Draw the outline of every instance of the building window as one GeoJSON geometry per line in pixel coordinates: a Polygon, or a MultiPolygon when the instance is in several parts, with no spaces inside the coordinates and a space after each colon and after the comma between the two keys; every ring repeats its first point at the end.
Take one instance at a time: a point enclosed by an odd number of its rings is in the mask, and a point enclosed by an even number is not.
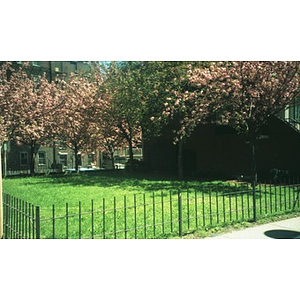
{"type": "Polygon", "coordinates": [[[44,152],[39,152],[38,155],[38,164],[41,165],[46,165],[46,153],[44,152]]]}
{"type": "Polygon", "coordinates": [[[62,166],[67,166],[67,154],[61,154],[59,155],[60,163],[62,166]]]}
{"type": "Polygon", "coordinates": [[[54,64],[54,71],[57,73],[62,73],[63,71],[63,66],[62,61],[55,61],[54,64]]]}
{"type": "Polygon", "coordinates": [[[29,162],[28,159],[28,152],[20,152],[20,165],[23,166],[27,166],[29,162]]]}

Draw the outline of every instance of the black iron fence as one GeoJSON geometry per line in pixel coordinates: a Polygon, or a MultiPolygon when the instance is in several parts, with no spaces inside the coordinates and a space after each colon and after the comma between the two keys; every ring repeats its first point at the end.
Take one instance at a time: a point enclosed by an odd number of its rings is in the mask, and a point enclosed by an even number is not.
{"type": "Polygon", "coordinates": [[[250,221],[290,211],[299,210],[299,199],[300,183],[299,178],[280,182],[272,182],[259,183],[255,187],[248,183],[225,184],[203,186],[201,190],[193,189],[146,194],[129,197],[95,200],[91,200],[89,204],[79,201],[76,206],[67,203],[62,207],[53,205],[49,209],[44,208],[41,212],[39,207],[8,195],[4,195],[3,203],[4,219],[4,238],[85,239],[101,238],[130,239],[165,238],[184,235],[200,228],[207,228],[221,226],[225,226],[234,222],[250,221]]]}
{"type": "Polygon", "coordinates": [[[35,206],[32,204],[4,193],[3,198],[3,214],[4,218],[3,227],[3,231],[4,233],[3,238],[8,239],[40,239],[40,210],[39,206],[35,206]]]}

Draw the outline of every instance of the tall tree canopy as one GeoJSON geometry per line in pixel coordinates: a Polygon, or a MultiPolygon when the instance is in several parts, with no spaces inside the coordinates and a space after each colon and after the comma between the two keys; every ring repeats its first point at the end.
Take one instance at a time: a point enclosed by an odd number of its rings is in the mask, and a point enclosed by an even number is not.
{"type": "Polygon", "coordinates": [[[93,76],[89,75],[84,76],[72,73],[67,79],[58,79],[56,85],[56,96],[58,109],[54,117],[54,123],[56,123],[56,130],[54,127],[54,134],[56,138],[65,142],[69,148],[74,151],[75,159],[75,168],[78,172],[79,162],[79,151],[90,149],[94,142],[95,136],[98,136],[99,126],[98,122],[100,113],[103,107],[99,89],[102,83],[102,79],[100,75],[94,72],[93,76]]]}
{"type": "Polygon", "coordinates": [[[8,125],[6,120],[7,118],[7,99],[6,95],[8,94],[9,89],[9,85],[7,77],[9,69],[11,68],[11,64],[9,63],[3,63],[0,67],[0,144],[5,140],[7,139],[8,131],[8,125]]]}
{"type": "Polygon", "coordinates": [[[117,133],[121,138],[126,140],[129,150],[129,160],[130,170],[133,171],[133,147],[141,141],[141,115],[142,117],[141,92],[139,82],[140,74],[139,76],[140,62],[112,62],[106,76],[103,86],[103,90],[110,102],[110,114],[113,115],[115,125],[118,130],[117,133]]]}
{"type": "Polygon", "coordinates": [[[51,85],[46,78],[45,73],[41,76],[33,77],[28,70],[29,64],[26,63],[18,69],[13,69],[12,64],[8,63],[3,67],[6,68],[6,74],[3,74],[2,80],[5,85],[5,90],[2,95],[1,106],[3,115],[3,119],[6,129],[6,135],[7,139],[12,139],[19,143],[29,145],[31,150],[30,169],[33,175],[35,166],[35,156],[38,146],[46,142],[50,138],[49,133],[51,132],[50,117],[50,113],[54,110],[53,91],[53,84],[51,85]]]}
{"type": "MultiPolygon", "coordinates": [[[[144,85],[144,100],[147,105],[145,113],[145,124],[149,134],[159,135],[161,128],[167,124],[173,131],[174,143],[178,145],[178,152],[177,161],[179,178],[183,179],[183,157],[182,153],[184,144],[195,126],[192,122],[194,115],[193,107],[194,105],[193,90],[196,90],[190,83],[188,79],[188,67],[205,66],[209,63],[205,62],[195,62],[175,61],[173,62],[144,62],[141,74],[143,74],[144,85]],[[149,124],[149,119],[152,122],[149,124]]],[[[206,109],[201,119],[203,123],[206,116],[206,109]]]]}

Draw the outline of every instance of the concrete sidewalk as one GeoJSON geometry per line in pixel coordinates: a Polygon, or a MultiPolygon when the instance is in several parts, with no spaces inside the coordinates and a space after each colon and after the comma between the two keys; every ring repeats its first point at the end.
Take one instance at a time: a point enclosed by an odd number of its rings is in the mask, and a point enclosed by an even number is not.
{"type": "Polygon", "coordinates": [[[219,235],[214,237],[209,237],[215,239],[300,239],[300,217],[299,217],[278,221],[271,223],[256,226],[249,228],[228,233],[219,235]]]}

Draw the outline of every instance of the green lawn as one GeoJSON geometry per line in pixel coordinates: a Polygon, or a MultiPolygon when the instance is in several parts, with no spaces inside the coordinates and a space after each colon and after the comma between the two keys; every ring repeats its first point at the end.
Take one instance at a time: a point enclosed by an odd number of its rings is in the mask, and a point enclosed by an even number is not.
{"type": "Polygon", "coordinates": [[[5,193],[15,196],[39,206],[43,208],[49,208],[54,204],[60,207],[64,206],[66,202],[71,206],[78,206],[78,201],[85,203],[93,199],[98,202],[104,198],[112,201],[114,197],[121,198],[128,196],[147,194],[145,195],[161,194],[157,192],[173,190],[175,192],[179,190],[185,190],[188,188],[206,189],[211,186],[220,185],[225,185],[220,181],[208,182],[190,181],[182,182],[165,178],[159,179],[156,177],[132,176],[122,171],[117,172],[87,173],[52,176],[41,176],[3,179],[3,189],[5,193]]]}
{"type": "MultiPolygon", "coordinates": [[[[4,179],[3,184],[4,193],[11,195],[40,207],[41,219],[41,238],[48,238],[145,238],[167,238],[177,236],[181,225],[183,233],[188,233],[201,228],[210,228],[250,220],[253,216],[251,186],[242,183],[215,181],[208,182],[192,181],[179,181],[168,178],[161,178],[138,175],[131,176],[124,171],[74,174],[55,176],[41,176],[4,179]],[[182,208],[182,217],[179,213],[178,196],[178,190],[181,190],[182,208]]],[[[257,191],[257,215],[261,217],[271,215],[290,209],[295,190],[278,187],[263,185],[257,191]]]]}

